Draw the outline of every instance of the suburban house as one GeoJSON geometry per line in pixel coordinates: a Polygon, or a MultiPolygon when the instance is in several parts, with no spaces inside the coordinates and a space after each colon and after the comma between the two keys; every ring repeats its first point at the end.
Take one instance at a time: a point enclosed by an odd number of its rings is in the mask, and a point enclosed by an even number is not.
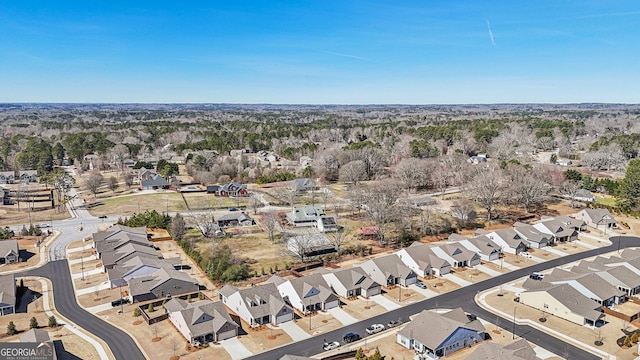
{"type": "Polygon", "coordinates": [[[371,296],[381,294],[381,288],[380,284],[371,279],[361,267],[353,267],[323,272],[322,275],[329,286],[335,293],[344,298],[351,298],[361,296],[368,298],[371,296]]]}
{"type": "Polygon", "coordinates": [[[148,275],[139,277],[132,278],[127,282],[130,295],[130,299],[132,303],[160,298],[185,294],[199,293],[199,285],[197,281],[184,272],[161,267],[148,275]]]}
{"type": "Polygon", "coordinates": [[[20,262],[18,241],[14,239],[9,239],[5,240],[0,240],[0,264],[8,264],[13,263],[20,262]]]}
{"type": "Polygon", "coordinates": [[[449,237],[447,241],[461,245],[468,250],[476,253],[480,256],[481,260],[490,261],[498,260],[502,252],[500,247],[488,237],[483,235],[472,238],[468,238],[458,234],[453,233],[449,237]]]}
{"type": "Polygon", "coordinates": [[[322,217],[327,216],[322,206],[303,206],[301,207],[294,207],[291,211],[286,214],[287,219],[290,224],[296,227],[302,227],[317,226],[317,221],[322,217]]]}
{"type": "Polygon", "coordinates": [[[325,216],[321,216],[321,217],[317,219],[317,227],[319,231],[324,232],[335,232],[339,231],[339,228],[336,221],[334,217],[325,216]]]}
{"type": "Polygon", "coordinates": [[[37,171],[35,170],[21,170],[23,171],[19,171],[19,178],[21,183],[25,183],[38,182],[37,171]]]}
{"type": "Polygon", "coordinates": [[[534,224],[533,227],[540,231],[549,235],[553,238],[553,242],[561,242],[574,241],[578,239],[578,233],[575,229],[568,224],[564,224],[559,220],[555,219],[551,219],[534,224]]]}
{"type": "Polygon", "coordinates": [[[153,256],[146,256],[139,254],[133,254],[135,255],[123,262],[114,264],[112,268],[107,270],[107,275],[112,288],[119,286],[126,286],[127,282],[134,278],[147,276],[161,268],[165,268],[171,270],[175,270],[176,266],[181,264],[181,258],[164,259],[153,256]]]}
{"type": "Polygon", "coordinates": [[[8,315],[15,313],[16,297],[16,284],[14,275],[0,275],[0,316],[8,315]]]}
{"type": "Polygon", "coordinates": [[[447,356],[457,351],[471,346],[484,340],[487,336],[486,330],[479,320],[472,316],[468,316],[461,308],[457,308],[442,314],[424,310],[420,313],[408,324],[397,333],[397,343],[408,349],[414,349],[416,353],[416,359],[435,359],[447,356]]]}
{"type": "Polygon", "coordinates": [[[220,228],[229,227],[241,226],[246,227],[252,226],[256,224],[254,220],[250,216],[245,213],[232,213],[221,216],[217,218],[217,224],[220,228]]]}
{"type": "MultiPolygon", "coordinates": [[[[20,335],[19,340],[20,343],[31,343],[36,353],[35,357],[30,358],[43,358],[55,360],[59,359],[56,348],[65,349],[60,340],[51,340],[48,330],[33,328],[20,335]],[[55,343],[59,343],[57,347],[55,343]]],[[[32,348],[28,348],[27,353],[32,348]]],[[[16,357],[9,356],[9,358],[14,358],[16,357]]]]}
{"type": "Polygon", "coordinates": [[[4,172],[0,172],[0,184],[14,184],[15,182],[15,173],[12,171],[2,171],[4,172]]]}
{"type": "Polygon", "coordinates": [[[298,178],[300,179],[295,179],[291,181],[290,180],[289,187],[290,189],[295,192],[302,192],[318,190],[318,187],[314,179],[308,178],[298,178]]]}
{"type": "Polygon", "coordinates": [[[492,359],[497,360],[501,359],[518,360],[543,360],[538,357],[533,349],[526,339],[521,338],[506,344],[500,344],[493,342],[485,342],[479,345],[465,360],[485,360],[492,359]]]}
{"type": "MultiPolygon", "coordinates": [[[[573,197],[574,201],[587,202],[594,202],[596,199],[594,195],[588,190],[584,189],[581,189],[577,190],[573,197]]],[[[564,196],[570,198],[570,195],[564,196]]]]}
{"type": "Polygon", "coordinates": [[[387,287],[397,285],[407,286],[416,283],[417,279],[417,276],[415,272],[409,268],[397,254],[388,255],[368,260],[355,266],[361,267],[370,278],[377,283],[387,287]]]}
{"type": "Polygon", "coordinates": [[[290,305],[305,315],[311,312],[330,309],[339,306],[340,301],[337,295],[333,293],[329,286],[321,274],[313,274],[289,280],[286,280],[276,275],[272,276],[266,283],[271,283],[275,284],[283,299],[290,305]]]}
{"type": "Polygon", "coordinates": [[[218,194],[219,190],[220,190],[220,186],[218,185],[207,185],[206,188],[206,193],[209,194],[218,194]]]}
{"type": "Polygon", "coordinates": [[[231,285],[226,285],[218,292],[220,300],[231,310],[252,327],[254,327],[271,323],[275,325],[293,320],[294,316],[294,312],[292,308],[285,303],[275,284],[271,283],[267,283],[241,290],[231,285]]]}
{"type": "Polygon", "coordinates": [[[442,276],[450,273],[451,264],[447,261],[439,257],[434,253],[429,245],[423,243],[415,242],[411,246],[397,251],[396,254],[402,263],[418,275],[422,277],[435,276],[442,276]]]}
{"type": "Polygon", "coordinates": [[[542,248],[553,244],[553,236],[543,232],[536,228],[532,225],[516,222],[514,226],[515,231],[524,239],[527,241],[529,248],[542,248]]]}
{"type": "Polygon", "coordinates": [[[148,179],[141,181],[141,190],[147,190],[170,189],[170,183],[159,174],[154,174],[148,179]]]}
{"type": "Polygon", "coordinates": [[[197,227],[201,232],[203,236],[208,237],[223,236],[224,232],[217,223],[213,222],[207,222],[205,223],[201,223],[197,225],[197,227]]]}
{"type": "Polygon", "coordinates": [[[215,302],[208,300],[193,302],[189,303],[181,299],[173,298],[166,303],[164,307],[169,316],[170,320],[176,328],[192,345],[196,345],[220,341],[238,336],[239,325],[235,323],[221,302],[215,302]]]}
{"type": "Polygon", "coordinates": [[[555,285],[551,284],[549,288],[534,290],[530,290],[520,293],[519,302],[523,304],[544,312],[577,324],[582,325],[595,326],[604,317],[604,313],[600,312],[601,305],[581,293],[572,286],[565,283],[566,284],[555,285]]]}
{"type": "Polygon", "coordinates": [[[556,165],[563,166],[568,166],[572,165],[572,161],[568,159],[557,159],[555,163],[556,165]]]}
{"type": "Polygon", "coordinates": [[[538,223],[542,223],[548,221],[555,220],[561,223],[563,226],[571,228],[579,232],[587,230],[587,225],[584,221],[565,215],[553,217],[543,215],[538,223]]]}
{"type": "Polygon", "coordinates": [[[486,235],[488,238],[499,246],[503,252],[514,254],[518,254],[527,250],[528,248],[528,242],[517,232],[512,228],[506,228],[497,230],[489,232],[483,229],[477,229],[475,232],[476,235],[486,235]]]}
{"type": "Polygon", "coordinates": [[[324,233],[302,233],[296,234],[287,239],[287,249],[298,256],[310,257],[330,253],[338,251],[335,246],[324,233]]]}
{"type": "Polygon", "coordinates": [[[451,266],[455,268],[472,267],[480,264],[480,255],[473,251],[469,250],[457,243],[449,243],[445,244],[431,246],[431,250],[435,255],[451,264],[451,266]]]}
{"type": "Polygon", "coordinates": [[[99,257],[102,258],[105,253],[112,252],[128,244],[134,244],[155,250],[154,246],[149,240],[150,234],[147,234],[146,227],[138,227],[134,228],[121,225],[115,225],[105,230],[97,232],[92,235],[94,246],[99,257]]]}
{"type": "Polygon", "coordinates": [[[230,182],[220,187],[217,193],[218,196],[225,197],[244,197],[248,196],[248,190],[246,184],[242,184],[238,182],[230,182]]]}
{"type": "Polygon", "coordinates": [[[111,251],[104,251],[99,254],[102,264],[102,270],[108,272],[118,264],[121,264],[135,257],[147,257],[155,259],[162,259],[162,253],[153,247],[142,245],[134,242],[130,242],[121,245],[111,251]]]}
{"type": "Polygon", "coordinates": [[[598,229],[608,229],[606,228],[614,229],[618,228],[616,220],[613,216],[608,210],[604,209],[595,209],[585,208],[580,211],[572,216],[576,219],[584,221],[587,225],[587,226],[598,229]]]}
{"type": "Polygon", "coordinates": [[[548,287],[552,285],[567,284],[575,288],[578,292],[596,302],[601,306],[610,307],[623,302],[625,293],[596,273],[590,273],[570,271],[557,268],[540,280],[527,279],[522,286],[528,290],[535,290],[548,287]]]}

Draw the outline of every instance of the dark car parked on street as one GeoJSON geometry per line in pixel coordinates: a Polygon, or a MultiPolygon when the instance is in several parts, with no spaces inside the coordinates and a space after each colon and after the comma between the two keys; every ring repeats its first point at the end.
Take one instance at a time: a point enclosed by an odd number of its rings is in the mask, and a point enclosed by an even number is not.
{"type": "Polygon", "coordinates": [[[344,335],[343,340],[344,343],[351,343],[355,341],[360,340],[360,335],[355,333],[346,333],[348,334],[344,335]]]}
{"type": "Polygon", "coordinates": [[[118,299],[111,302],[112,307],[115,307],[121,305],[127,304],[131,301],[127,298],[120,298],[122,299],[118,299]]]}

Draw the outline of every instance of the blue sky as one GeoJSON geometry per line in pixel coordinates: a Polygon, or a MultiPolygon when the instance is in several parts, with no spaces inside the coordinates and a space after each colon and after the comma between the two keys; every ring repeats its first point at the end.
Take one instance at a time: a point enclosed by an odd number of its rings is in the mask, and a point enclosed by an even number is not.
{"type": "Polygon", "coordinates": [[[530,103],[603,102],[640,103],[640,1],[545,0],[537,1],[332,1],[116,1],[0,1],[0,102],[166,102],[352,104],[530,103]]]}

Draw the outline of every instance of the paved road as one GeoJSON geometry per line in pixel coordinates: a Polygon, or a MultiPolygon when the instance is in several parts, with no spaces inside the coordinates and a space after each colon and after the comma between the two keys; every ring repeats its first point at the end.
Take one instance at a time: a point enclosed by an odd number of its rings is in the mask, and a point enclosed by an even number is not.
{"type": "MultiPolygon", "coordinates": [[[[640,238],[625,236],[621,237],[615,236],[610,239],[612,244],[606,247],[590,250],[580,253],[570,255],[510,272],[466,287],[409,305],[345,327],[285,346],[255,355],[249,358],[253,360],[269,360],[278,359],[286,354],[290,354],[302,356],[311,356],[322,352],[322,345],[325,339],[329,341],[341,341],[343,335],[350,331],[364,335],[366,327],[374,323],[381,323],[385,324],[390,320],[408,321],[409,316],[420,312],[425,309],[462,307],[468,312],[473,313],[489,322],[507,329],[511,330],[513,326],[512,322],[507,319],[498,318],[494,315],[479,307],[474,301],[474,297],[478,292],[510,282],[534,272],[541,271],[576,261],[581,259],[598,255],[629,247],[640,246],[640,238]]],[[[582,360],[599,359],[601,358],[529,326],[516,325],[516,334],[567,359],[578,359],[582,360]]]]}
{"type": "Polygon", "coordinates": [[[101,339],[107,344],[117,360],[144,360],[146,358],[137,345],[128,334],[84,310],[76,302],[67,260],[51,261],[42,267],[24,272],[24,276],[39,276],[49,278],[53,285],[52,291],[56,310],[69,320],[90,333],[101,339]]]}

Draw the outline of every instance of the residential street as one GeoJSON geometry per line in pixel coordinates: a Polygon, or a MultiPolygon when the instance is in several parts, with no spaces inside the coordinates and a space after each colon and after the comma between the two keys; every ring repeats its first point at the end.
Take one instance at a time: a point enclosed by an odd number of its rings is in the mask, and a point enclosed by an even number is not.
{"type": "MultiPolygon", "coordinates": [[[[412,304],[344,327],[330,332],[324,333],[308,339],[252,356],[248,359],[261,360],[270,360],[277,359],[286,354],[290,354],[302,356],[310,356],[323,352],[322,347],[324,339],[328,341],[340,340],[346,332],[353,332],[365,335],[365,328],[374,323],[381,323],[385,324],[390,320],[397,320],[408,321],[409,317],[426,309],[462,307],[465,311],[472,313],[489,322],[509,330],[514,327],[511,319],[498,318],[493,314],[479,307],[474,301],[474,297],[478,292],[507,283],[519,278],[526,276],[532,272],[538,272],[586,258],[626,248],[640,245],[640,238],[627,236],[620,238],[616,236],[609,240],[613,243],[606,247],[595,249],[580,253],[569,255],[508,273],[447,293],[412,304]]],[[[517,335],[525,338],[533,343],[565,358],[586,360],[591,359],[601,359],[599,357],[529,326],[516,325],[515,330],[517,335]]],[[[359,345],[354,344],[354,349],[359,345]]]]}

